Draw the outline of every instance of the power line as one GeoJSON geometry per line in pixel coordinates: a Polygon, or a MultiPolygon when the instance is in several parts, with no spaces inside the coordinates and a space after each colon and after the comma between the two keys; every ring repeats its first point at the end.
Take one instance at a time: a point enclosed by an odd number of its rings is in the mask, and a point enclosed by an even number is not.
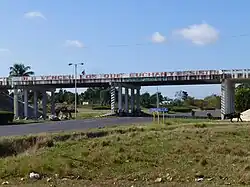
{"type": "Polygon", "coordinates": [[[246,34],[235,35],[231,36],[232,38],[241,37],[246,37],[250,36],[250,33],[244,33],[246,34]]]}
{"type": "MultiPolygon", "coordinates": [[[[128,47],[139,46],[137,47],[144,46],[160,45],[164,45],[169,44],[170,39],[166,42],[159,43],[149,42],[130,44],[111,44],[105,45],[102,47],[113,48],[128,47]]],[[[226,37],[227,38],[234,38],[245,37],[249,37],[250,35],[250,33],[243,33],[245,34],[233,35],[226,37]]],[[[82,48],[91,48],[91,46],[85,46],[82,48]]],[[[222,38],[225,38],[225,36],[223,37],[222,35],[222,38]]]]}

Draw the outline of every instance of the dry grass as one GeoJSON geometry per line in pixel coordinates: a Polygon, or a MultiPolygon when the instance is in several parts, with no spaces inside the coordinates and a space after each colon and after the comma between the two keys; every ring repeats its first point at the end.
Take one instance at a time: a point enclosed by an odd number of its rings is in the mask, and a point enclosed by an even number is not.
{"type": "Polygon", "coordinates": [[[173,122],[169,121],[164,125],[134,125],[123,127],[96,129],[82,132],[22,137],[8,138],[0,140],[0,151],[2,158],[0,161],[0,178],[4,181],[8,180],[12,184],[19,186],[49,186],[45,179],[52,176],[51,186],[95,186],[187,186],[214,186],[230,184],[233,185],[250,185],[250,127],[245,123],[238,123],[230,124],[226,122],[215,122],[199,121],[196,123],[183,120],[173,122]],[[26,177],[30,171],[35,171],[41,174],[45,178],[35,182],[30,180],[20,181],[20,177],[26,177]],[[204,176],[203,182],[194,182],[198,176],[204,176]],[[162,178],[161,184],[154,181],[158,178],[162,178]],[[67,177],[67,182],[61,179],[67,177]],[[57,179],[54,174],[59,174],[57,179]]]}

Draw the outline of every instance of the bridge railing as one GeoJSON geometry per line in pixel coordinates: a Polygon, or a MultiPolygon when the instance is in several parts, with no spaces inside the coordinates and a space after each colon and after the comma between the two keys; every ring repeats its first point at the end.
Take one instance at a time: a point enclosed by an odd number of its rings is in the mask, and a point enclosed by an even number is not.
{"type": "MultiPolygon", "coordinates": [[[[88,83],[105,82],[114,82],[118,81],[119,83],[122,79],[123,82],[136,81],[173,81],[204,80],[220,79],[231,78],[235,79],[240,78],[250,78],[250,69],[233,69],[229,70],[205,70],[183,71],[161,72],[151,72],[129,73],[105,74],[95,74],[77,75],[77,81],[81,83],[88,82],[88,83]]],[[[48,76],[41,76],[19,77],[10,77],[12,78],[4,77],[0,77],[0,86],[8,86],[23,85],[46,84],[70,84],[74,83],[74,75],[50,75],[48,76]]]]}
{"type": "Polygon", "coordinates": [[[6,86],[10,85],[10,78],[8,77],[0,77],[0,86],[6,86]]]}

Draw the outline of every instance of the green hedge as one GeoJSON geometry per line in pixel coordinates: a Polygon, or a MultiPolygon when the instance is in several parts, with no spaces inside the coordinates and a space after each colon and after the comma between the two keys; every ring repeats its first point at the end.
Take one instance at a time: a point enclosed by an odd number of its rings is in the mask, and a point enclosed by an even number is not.
{"type": "Polygon", "coordinates": [[[174,106],[168,109],[171,111],[183,113],[191,112],[192,110],[192,108],[181,106],[174,106]]]}
{"type": "Polygon", "coordinates": [[[111,107],[109,106],[93,106],[92,109],[95,110],[110,110],[111,107]]]}
{"type": "Polygon", "coordinates": [[[12,123],[14,119],[14,113],[6,111],[0,111],[0,123],[1,125],[5,125],[9,123],[12,123]]]}

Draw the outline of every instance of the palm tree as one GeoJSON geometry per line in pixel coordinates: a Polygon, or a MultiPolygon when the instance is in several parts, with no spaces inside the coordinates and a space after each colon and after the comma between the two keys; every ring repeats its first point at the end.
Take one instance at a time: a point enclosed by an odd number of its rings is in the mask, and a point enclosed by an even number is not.
{"type": "Polygon", "coordinates": [[[29,66],[25,66],[24,64],[20,63],[21,64],[15,63],[11,68],[10,66],[10,71],[9,75],[12,77],[27,76],[35,75],[34,74],[34,72],[29,70],[32,68],[29,66]]]}
{"type": "MultiPolygon", "coordinates": [[[[9,76],[11,77],[15,77],[28,76],[34,75],[34,72],[29,70],[32,68],[29,66],[25,66],[25,65],[21,63],[17,64],[19,63],[16,63],[11,67],[10,68],[9,76]]],[[[19,90],[22,92],[18,94],[22,99],[23,101],[23,89],[19,90]]]]}

